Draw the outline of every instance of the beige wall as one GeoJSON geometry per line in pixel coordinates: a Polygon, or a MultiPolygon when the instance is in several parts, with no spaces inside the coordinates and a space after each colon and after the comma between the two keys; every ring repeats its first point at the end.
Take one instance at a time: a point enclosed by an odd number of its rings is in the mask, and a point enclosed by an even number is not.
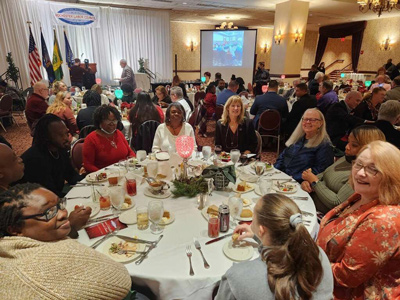
{"type": "Polygon", "coordinates": [[[258,64],[258,62],[265,62],[265,68],[268,69],[270,68],[270,63],[271,49],[273,41],[273,29],[271,28],[256,28],[257,30],[257,41],[256,46],[257,60],[256,67],[258,64]],[[268,46],[268,50],[265,54],[262,48],[262,46],[263,48],[266,42],[268,46]]]}

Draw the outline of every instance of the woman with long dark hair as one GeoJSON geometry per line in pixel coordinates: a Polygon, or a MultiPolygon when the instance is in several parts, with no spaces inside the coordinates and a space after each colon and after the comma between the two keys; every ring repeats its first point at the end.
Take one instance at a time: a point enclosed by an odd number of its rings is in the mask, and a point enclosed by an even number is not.
{"type": "Polygon", "coordinates": [[[333,285],[333,277],[329,261],[325,253],[316,244],[302,222],[301,212],[298,206],[289,198],[280,194],[267,194],[259,199],[254,209],[253,221],[251,225],[244,224],[236,227],[234,233],[240,233],[238,240],[242,240],[246,238],[253,238],[259,242],[260,257],[254,260],[233,265],[222,278],[215,300],[230,299],[273,299],[278,300],[299,299],[303,300],[314,299],[332,299],[333,285]]]}

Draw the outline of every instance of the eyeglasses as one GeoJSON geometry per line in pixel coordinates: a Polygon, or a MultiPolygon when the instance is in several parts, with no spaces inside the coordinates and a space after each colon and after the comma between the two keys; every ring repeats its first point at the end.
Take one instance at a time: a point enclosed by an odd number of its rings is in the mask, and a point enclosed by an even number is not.
{"type": "Polygon", "coordinates": [[[367,174],[371,176],[376,176],[378,172],[381,172],[375,168],[371,166],[365,166],[361,163],[357,161],[354,161],[352,162],[354,170],[359,171],[362,169],[364,169],[364,172],[367,174]]]}
{"type": "Polygon", "coordinates": [[[46,221],[46,222],[49,221],[56,216],[59,210],[63,210],[66,209],[66,198],[61,198],[58,203],[54,206],[47,209],[44,213],[26,216],[22,216],[22,219],[33,219],[33,218],[46,221]]]}
{"type": "Polygon", "coordinates": [[[108,126],[109,125],[113,124],[114,125],[118,123],[118,120],[104,120],[104,124],[105,122],[108,126]]]}
{"type": "Polygon", "coordinates": [[[314,118],[302,118],[302,121],[306,123],[308,122],[313,123],[317,121],[321,121],[320,119],[314,118]]]}

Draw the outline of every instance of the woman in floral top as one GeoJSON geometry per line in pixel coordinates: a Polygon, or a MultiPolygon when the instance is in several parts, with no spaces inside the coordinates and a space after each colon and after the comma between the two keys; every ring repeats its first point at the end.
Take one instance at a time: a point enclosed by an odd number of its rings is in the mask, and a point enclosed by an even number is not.
{"type": "Polygon", "coordinates": [[[352,167],[351,182],[355,192],[347,201],[328,212],[322,221],[317,243],[326,253],[331,263],[335,283],[334,292],[335,299],[357,300],[362,299],[400,299],[400,212],[400,173],[398,169],[400,162],[400,151],[388,142],[374,141],[361,150],[352,167]]]}

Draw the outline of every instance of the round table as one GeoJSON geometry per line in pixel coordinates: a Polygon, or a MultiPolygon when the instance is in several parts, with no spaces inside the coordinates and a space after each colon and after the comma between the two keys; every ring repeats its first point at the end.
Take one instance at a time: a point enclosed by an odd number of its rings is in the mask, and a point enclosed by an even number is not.
{"type": "MultiPolygon", "coordinates": [[[[229,238],[208,245],[204,243],[210,240],[207,230],[208,226],[206,220],[198,209],[197,198],[171,198],[163,199],[165,209],[175,214],[175,221],[164,228],[163,237],[155,249],[153,249],[141,264],[137,265],[133,262],[125,264],[132,278],[134,285],[148,286],[158,299],[210,299],[213,289],[224,273],[232,266],[233,262],[224,255],[222,248],[229,238]],[[201,245],[203,253],[211,267],[205,270],[199,251],[195,249],[192,238],[197,238],[201,245]],[[186,245],[191,245],[193,254],[192,261],[195,276],[189,276],[189,262],[185,252],[186,245]]],[[[319,230],[314,203],[310,197],[297,183],[297,192],[289,196],[307,196],[307,200],[295,200],[301,210],[309,212],[314,216],[303,216],[304,219],[311,221],[306,227],[314,238],[319,230]]],[[[156,240],[158,236],[151,233],[149,228],[143,231],[137,229],[137,225],[129,225],[126,229],[120,230],[118,234],[132,237],[136,236],[148,240],[156,240]]],[[[141,184],[141,176],[137,181],[137,195],[132,198],[137,206],[146,206],[149,201],[154,199],[144,195],[144,189],[147,188],[147,183],[141,184]]],[[[214,204],[218,206],[235,192],[213,191],[212,196],[208,197],[208,205],[214,204]]],[[[91,186],[73,188],[66,197],[82,197],[91,195],[91,186]]],[[[90,240],[85,230],[80,230],[78,241],[88,246],[93,244],[98,238],[90,240]]],[[[251,191],[241,196],[253,201],[251,209],[260,196],[251,191]]],[[[81,203],[82,199],[67,200],[67,211],[73,210],[75,205],[81,203]]],[[[281,173],[268,177],[272,179],[279,179],[290,178],[287,174],[281,173]]],[[[96,217],[110,213],[110,211],[101,211],[96,217]]],[[[260,255],[255,247],[253,259],[260,255]]],[[[95,250],[103,251],[104,242],[95,250]]],[[[233,186],[231,182],[229,186],[233,186]]]]}

